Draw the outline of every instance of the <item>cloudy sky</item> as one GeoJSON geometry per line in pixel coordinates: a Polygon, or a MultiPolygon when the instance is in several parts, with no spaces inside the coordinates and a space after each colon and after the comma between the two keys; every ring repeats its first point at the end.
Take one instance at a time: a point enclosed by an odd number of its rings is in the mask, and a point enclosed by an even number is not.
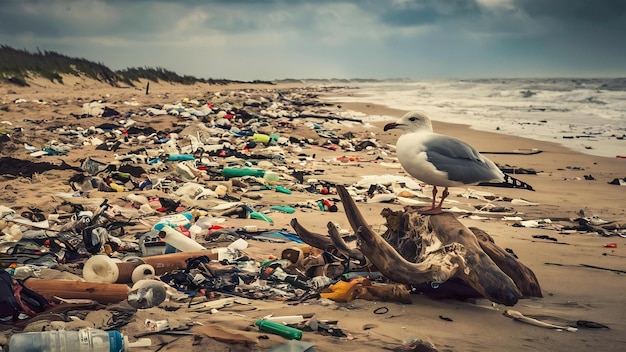
{"type": "Polygon", "coordinates": [[[48,50],[103,63],[113,69],[142,66],[159,67],[199,77],[249,80],[258,79],[306,78],[418,78],[569,77],[625,77],[626,70],[626,0],[250,0],[0,0],[0,43],[28,51],[48,50]]]}

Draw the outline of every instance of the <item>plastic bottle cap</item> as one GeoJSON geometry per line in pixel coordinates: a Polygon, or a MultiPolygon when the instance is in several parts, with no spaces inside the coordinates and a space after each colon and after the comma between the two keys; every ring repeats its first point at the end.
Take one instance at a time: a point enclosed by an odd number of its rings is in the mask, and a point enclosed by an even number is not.
{"type": "Polygon", "coordinates": [[[115,330],[109,330],[111,331],[107,331],[107,332],[109,336],[109,352],[122,352],[126,351],[125,344],[126,340],[127,342],[127,337],[121,334],[119,331],[115,330]]]}

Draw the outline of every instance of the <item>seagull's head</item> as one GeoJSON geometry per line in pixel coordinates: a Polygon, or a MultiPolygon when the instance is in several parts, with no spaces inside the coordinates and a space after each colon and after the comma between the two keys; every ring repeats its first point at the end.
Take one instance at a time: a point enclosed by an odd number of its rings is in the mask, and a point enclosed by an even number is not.
{"type": "Polygon", "coordinates": [[[384,131],[387,131],[391,129],[400,129],[406,132],[412,132],[422,130],[432,131],[432,124],[428,116],[424,112],[418,111],[413,111],[406,114],[399,119],[395,122],[389,123],[384,126],[384,131]]]}

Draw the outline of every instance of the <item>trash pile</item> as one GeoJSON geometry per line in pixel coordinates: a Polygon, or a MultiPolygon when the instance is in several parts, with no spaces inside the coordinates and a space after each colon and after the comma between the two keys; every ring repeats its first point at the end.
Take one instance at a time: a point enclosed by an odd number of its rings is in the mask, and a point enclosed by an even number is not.
{"type": "MultiPolygon", "coordinates": [[[[382,148],[375,138],[336,133],[358,120],[342,117],[337,108],[310,100],[297,90],[290,95],[273,92],[255,99],[238,96],[215,97],[215,102],[184,99],[179,102],[122,114],[102,102],[85,103],[82,114],[70,114],[81,123],[46,127],[55,138],[36,145],[37,140],[27,139],[19,127],[13,128],[8,140],[3,142],[3,150],[12,154],[0,160],[4,176],[36,178],[52,169],[69,173],[64,192],[53,193],[54,203],[38,206],[0,205],[0,261],[4,269],[1,320],[14,334],[43,331],[124,330],[146,311],[151,318],[141,322],[145,333],[201,328],[202,334],[214,337],[207,325],[176,325],[169,313],[180,309],[196,313],[211,313],[235,307],[253,309],[253,301],[268,300],[298,304],[309,300],[328,305],[360,299],[381,300],[410,303],[408,287],[390,282],[363,264],[305,244],[292,231],[274,226],[274,216],[289,216],[296,213],[338,212],[335,184],[341,177],[325,175],[325,165],[359,166],[365,156],[376,161],[382,148]],[[248,253],[250,242],[280,245],[279,253],[248,253]],[[172,128],[156,130],[150,122],[165,117],[172,120],[172,128]],[[107,121],[90,127],[82,125],[86,118],[107,121]],[[82,154],[79,166],[69,161],[82,154]],[[243,101],[239,106],[224,100],[243,101]],[[358,150],[360,157],[347,154],[358,150]],[[54,162],[63,157],[61,166],[54,162]]],[[[343,338],[352,338],[334,323],[313,315],[305,317],[258,316],[253,325],[261,331],[299,340],[305,331],[343,338]]],[[[355,185],[350,191],[361,201],[373,200],[374,186],[355,185]]],[[[145,347],[145,342],[131,341],[143,334],[125,334],[126,347],[145,347]]],[[[75,335],[40,335],[34,340],[58,339],[73,340],[75,335]]],[[[250,344],[248,338],[227,342],[250,344]]]]}
{"type": "MultiPolygon", "coordinates": [[[[2,314],[3,321],[27,332],[47,330],[71,330],[78,328],[118,329],[129,323],[137,310],[160,309],[164,319],[173,306],[193,312],[215,313],[219,309],[236,305],[252,306],[251,300],[273,300],[299,303],[313,298],[344,302],[359,298],[410,303],[409,292],[405,286],[389,283],[378,273],[319,249],[303,244],[294,233],[283,230],[264,230],[255,225],[233,228],[197,209],[166,214],[146,232],[135,233],[127,230],[146,220],[140,218],[120,220],[115,208],[104,199],[95,213],[75,204],[70,211],[45,215],[37,211],[25,211],[20,214],[5,206],[0,206],[3,236],[1,260],[4,268],[2,314]],[[289,244],[278,257],[270,256],[259,262],[245,253],[250,241],[274,241],[289,244]],[[67,315],[69,311],[103,309],[113,314],[106,326],[93,324],[90,320],[67,315]]],[[[259,319],[256,323],[260,330],[298,339],[302,336],[302,328],[343,338],[348,336],[339,327],[316,321],[312,330],[310,319],[296,319],[300,329],[276,328],[277,320],[259,319]]],[[[145,322],[148,331],[161,331],[171,328],[165,318],[163,323],[145,322]]],[[[164,206],[158,199],[144,203],[162,211],[172,207],[164,206]]],[[[245,216],[253,214],[244,206],[245,216]]],[[[60,208],[69,208],[71,203],[64,203],[60,208]]]]}

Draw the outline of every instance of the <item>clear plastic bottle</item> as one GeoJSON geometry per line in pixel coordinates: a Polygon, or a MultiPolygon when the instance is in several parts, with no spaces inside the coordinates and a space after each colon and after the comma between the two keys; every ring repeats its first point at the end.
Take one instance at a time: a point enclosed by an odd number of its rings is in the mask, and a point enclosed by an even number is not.
{"type": "Polygon", "coordinates": [[[66,330],[36,332],[20,333],[12,335],[9,341],[9,350],[13,352],[121,352],[126,351],[125,344],[125,338],[120,332],[115,330],[107,331],[97,329],[87,328],[76,331],[64,331],[66,330]]]}

